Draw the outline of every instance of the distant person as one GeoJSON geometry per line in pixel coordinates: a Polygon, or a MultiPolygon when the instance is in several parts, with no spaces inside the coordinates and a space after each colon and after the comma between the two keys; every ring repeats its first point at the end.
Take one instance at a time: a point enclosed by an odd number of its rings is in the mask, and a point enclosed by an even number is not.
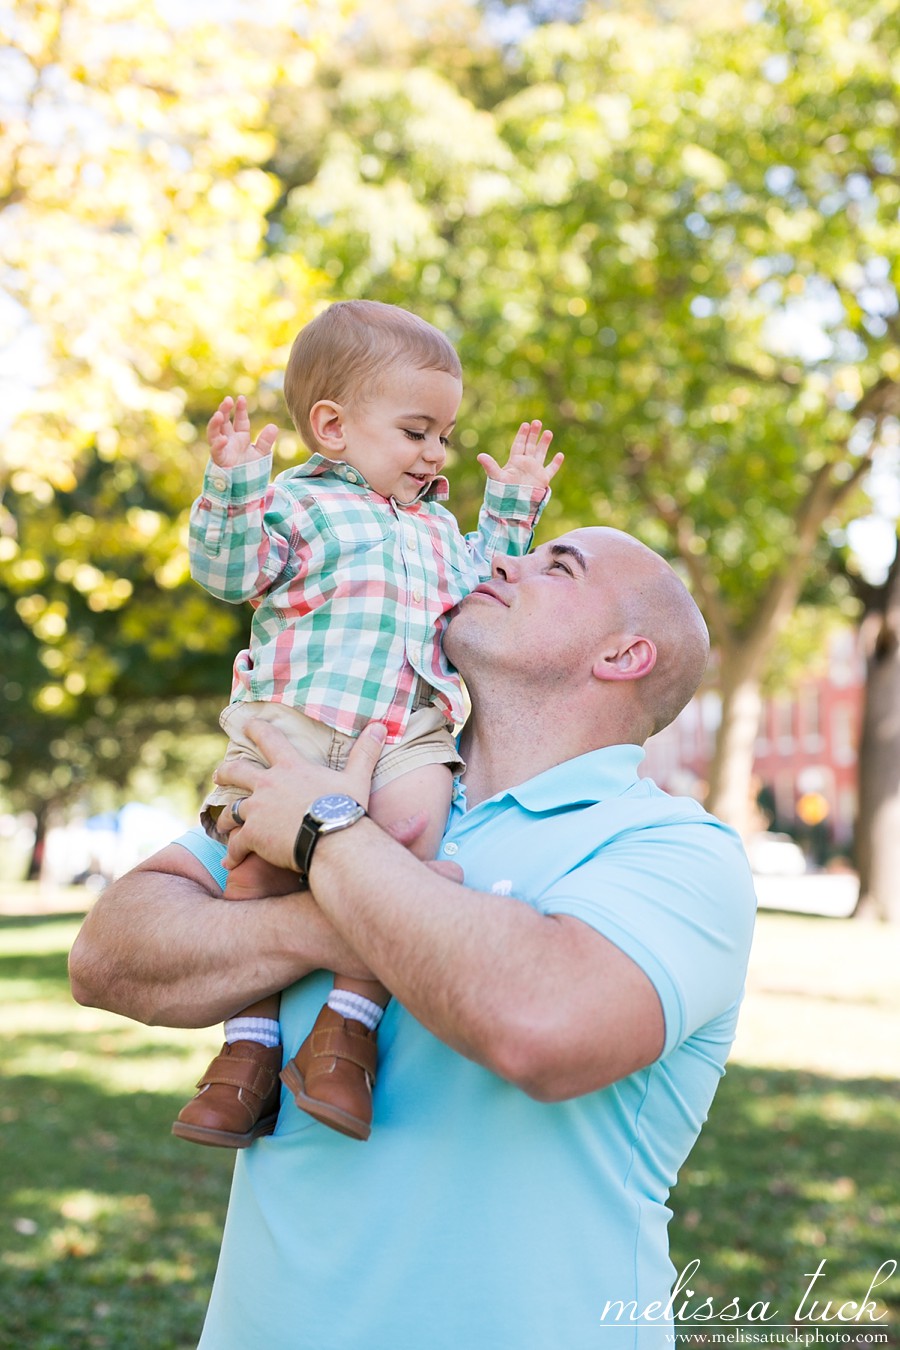
{"type": "MultiPolygon", "coordinates": [[[[668,1195],[708,1113],[735,1031],[756,905],[739,837],[688,798],[672,798],[638,774],[643,742],[674,718],[696,689],[709,651],[705,625],[681,581],[662,559],[625,534],[593,527],[575,530],[521,558],[495,558],[492,579],[465,598],[449,620],[444,649],[465,680],[473,708],[459,743],[466,766],[439,857],[460,867],[464,886],[435,873],[363,814],[384,734],[379,725],[361,733],[342,773],[310,764],[265,722],[248,728],[271,767],[233,761],[218,770],[219,781],[240,793],[243,826],[228,837],[231,863],[250,850],[289,869],[299,842],[312,890],[241,905],[221,901],[223,847],[195,830],[113,885],[88,916],[70,959],[77,999],[155,1024],[206,1025],[252,999],[289,985],[281,1010],[287,1053],[307,1036],[334,969],[372,972],[393,994],[382,1028],[376,1128],[365,1150],[316,1124],[285,1100],[275,1134],[238,1155],[223,1245],[200,1350],[461,1350],[665,1350],[674,1343],[668,1195]],[[334,831],[317,834],[317,822],[329,811],[334,831]]],[[[402,825],[404,838],[422,825],[419,817],[402,825]]]]}
{"type": "MultiPolygon", "coordinates": [[[[489,479],[477,533],[464,537],[444,506],[448,483],[440,475],[462,394],[460,362],[449,340],[430,324],[401,308],[362,300],[334,304],[298,333],[283,380],[287,407],[312,456],[269,482],[276,428],[268,425],[252,444],[245,398],[225,399],[208,424],[210,462],[191,516],[191,573],[212,595],[235,604],[250,600],[255,609],[249,646],[235,660],[232,699],[220,720],[230,739],[226,757],[261,758],[245,730],[250,718],[268,719],[313,761],[340,768],[360,730],[376,718],[386,726],[386,743],[373,779],[372,815],[383,823],[424,808],[430,825],[412,846],[420,858],[434,857],[447,819],[454,773],[462,767],[452,729],[464,716],[461,683],[440,647],[449,611],[489,573],[495,553],[525,554],[561,455],[544,465],[551,437],[538,423],[522,424],[503,469],[487,454],[477,456],[489,479]]],[[[274,1129],[278,1111],[280,1070],[301,1108],[330,1127],[362,1140],[370,1134],[379,1024],[390,995],[380,982],[339,972],[313,1031],[283,1071],[278,994],[256,1001],[225,1022],[225,1044],[173,1126],[174,1134],[196,1143],[241,1148],[274,1129]]],[[[226,899],[249,899],[296,890],[296,874],[249,855],[229,876],[226,899]]],[[[236,792],[219,785],[208,796],[202,817],[208,830],[222,835],[240,823],[236,792]]]]}

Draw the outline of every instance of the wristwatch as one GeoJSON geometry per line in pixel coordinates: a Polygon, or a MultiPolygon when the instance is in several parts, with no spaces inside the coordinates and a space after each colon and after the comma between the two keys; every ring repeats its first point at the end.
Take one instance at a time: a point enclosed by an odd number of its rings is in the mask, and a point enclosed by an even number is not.
{"type": "Polygon", "coordinates": [[[348,828],[367,814],[364,808],[350,796],[343,794],[329,794],[315,799],[304,817],[294,844],[294,863],[302,879],[306,880],[315,847],[320,836],[348,828]]]}

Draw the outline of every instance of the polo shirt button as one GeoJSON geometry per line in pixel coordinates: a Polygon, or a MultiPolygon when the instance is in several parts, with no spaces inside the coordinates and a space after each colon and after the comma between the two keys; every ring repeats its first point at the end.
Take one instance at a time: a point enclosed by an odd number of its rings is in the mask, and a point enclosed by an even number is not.
{"type": "Polygon", "coordinates": [[[415,547],[416,541],[416,536],[412,531],[408,531],[405,537],[405,541],[408,547],[415,547]]]}
{"type": "Polygon", "coordinates": [[[346,480],[351,483],[358,484],[359,478],[357,474],[353,472],[348,472],[346,475],[346,480]]]}
{"type": "Polygon", "coordinates": [[[415,589],[412,597],[415,603],[421,603],[423,598],[423,594],[421,590],[415,589]]]}
{"type": "Polygon", "coordinates": [[[443,845],[443,852],[449,856],[455,855],[458,851],[459,846],[455,843],[451,841],[443,845]]]}
{"type": "Polygon", "coordinates": [[[213,487],[218,491],[225,491],[228,485],[227,480],[221,477],[218,477],[212,480],[213,487]]]}

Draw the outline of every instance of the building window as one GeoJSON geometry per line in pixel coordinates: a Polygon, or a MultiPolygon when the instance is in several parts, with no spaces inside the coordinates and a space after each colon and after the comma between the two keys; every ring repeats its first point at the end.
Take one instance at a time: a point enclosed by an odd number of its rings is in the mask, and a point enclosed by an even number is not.
{"type": "Polygon", "coordinates": [[[777,818],[776,828],[783,828],[792,826],[795,821],[796,792],[794,776],[791,771],[782,771],[775,776],[774,790],[777,818]]]}
{"type": "Polygon", "coordinates": [[[834,825],[835,842],[842,845],[850,844],[853,839],[857,807],[857,796],[855,790],[851,788],[844,788],[838,793],[837,800],[836,818],[834,825]]]}
{"type": "Polygon", "coordinates": [[[831,719],[832,758],[836,765],[845,766],[852,765],[856,759],[856,718],[855,709],[846,704],[839,704],[833,709],[831,719]]]}
{"type": "Polygon", "coordinates": [[[798,694],[798,708],[800,731],[804,750],[819,751],[823,746],[822,723],[822,700],[820,686],[809,684],[801,687],[798,694]]]}
{"type": "Polygon", "coordinates": [[[773,736],[779,752],[791,751],[794,746],[794,702],[786,696],[774,699],[773,710],[773,736]]]}
{"type": "Polygon", "coordinates": [[[838,688],[847,688],[855,684],[861,683],[864,678],[864,664],[860,653],[856,634],[850,629],[837,630],[832,636],[829,654],[829,674],[832,684],[838,688]]]}
{"type": "Polygon", "coordinates": [[[705,752],[709,755],[713,753],[715,745],[716,735],[721,722],[721,697],[716,691],[709,691],[701,696],[699,700],[700,719],[705,752]]]}

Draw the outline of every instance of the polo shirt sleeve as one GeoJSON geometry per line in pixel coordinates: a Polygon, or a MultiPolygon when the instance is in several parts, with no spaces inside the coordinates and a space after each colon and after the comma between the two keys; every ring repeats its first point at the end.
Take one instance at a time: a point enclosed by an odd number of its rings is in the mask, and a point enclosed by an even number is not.
{"type": "Polygon", "coordinates": [[[206,834],[205,830],[200,827],[195,827],[172,842],[184,848],[194,856],[209,873],[213,881],[224,890],[228,874],[223,864],[226,853],[226,847],[206,834]]]}
{"type": "Polygon", "coordinates": [[[592,856],[556,882],[538,901],[538,908],[545,914],[568,914],[583,921],[628,955],[649,978],[659,997],[665,1018],[665,1055],[706,1024],[735,1008],[741,997],[751,941],[756,902],[749,866],[735,833],[708,816],[697,820],[627,831],[605,842],[592,856]]]}

